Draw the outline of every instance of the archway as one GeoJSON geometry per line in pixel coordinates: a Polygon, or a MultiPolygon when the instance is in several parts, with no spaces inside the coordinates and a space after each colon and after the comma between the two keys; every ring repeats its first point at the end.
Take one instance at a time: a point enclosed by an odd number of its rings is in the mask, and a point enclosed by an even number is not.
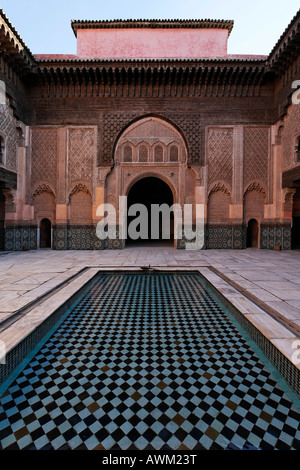
{"type": "Polygon", "coordinates": [[[173,194],[167,183],[157,177],[148,176],[138,180],[129,190],[127,202],[127,244],[131,245],[134,244],[168,245],[173,246],[174,238],[174,214],[170,209],[173,204],[173,194]],[[137,204],[143,205],[142,211],[139,212],[137,204]],[[143,218],[144,214],[147,219],[143,218]],[[160,210],[157,209],[160,205],[160,210]]]}
{"type": "Polygon", "coordinates": [[[51,248],[51,222],[49,219],[45,218],[41,220],[40,227],[40,248],[51,248]]]}
{"type": "Polygon", "coordinates": [[[294,193],[293,202],[292,223],[292,239],[291,241],[292,249],[300,249],[300,188],[297,188],[295,195],[294,193]]]}
{"type": "Polygon", "coordinates": [[[259,234],[259,225],[257,220],[255,219],[250,219],[248,223],[247,230],[247,247],[258,248],[259,234]]]}

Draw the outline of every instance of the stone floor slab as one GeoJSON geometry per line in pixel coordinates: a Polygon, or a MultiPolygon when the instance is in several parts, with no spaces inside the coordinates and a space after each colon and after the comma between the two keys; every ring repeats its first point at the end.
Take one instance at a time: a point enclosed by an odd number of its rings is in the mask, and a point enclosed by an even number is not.
{"type": "Polygon", "coordinates": [[[38,250],[34,251],[6,253],[0,257],[0,322],[10,311],[11,314],[47,293],[64,281],[70,279],[86,267],[94,267],[106,269],[115,269],[125,267],[137,268],[150,265],[156,267],[172,269],[198,268],[209,267],[217,270],[241,289],[245,293],[255,297],[258,302],[267,304],[289,320],[293,318],[298,321],[300,313],[300,253],[291,251],[281,252],[251,249],[247,250],[208,250],[198,251],[176,250],[171,247],[148,246],[146,247],[127,247],[121,250],[85,251],[70,251],[38,250]]]}

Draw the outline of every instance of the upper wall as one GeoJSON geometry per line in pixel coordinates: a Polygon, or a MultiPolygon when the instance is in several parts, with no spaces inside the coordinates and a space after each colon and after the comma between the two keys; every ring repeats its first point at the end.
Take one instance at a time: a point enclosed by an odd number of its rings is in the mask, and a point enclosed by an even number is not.
{"type": "Polygon", "coordinates": [[[79,58],[130,59],[164,59],[197,58],[223,58],[227,56],[227,47],[228,31],[224,29],[157,29],[133,28],[131,29],[86,29],[78,30],[77,35],[77,55],[79,58]]]}

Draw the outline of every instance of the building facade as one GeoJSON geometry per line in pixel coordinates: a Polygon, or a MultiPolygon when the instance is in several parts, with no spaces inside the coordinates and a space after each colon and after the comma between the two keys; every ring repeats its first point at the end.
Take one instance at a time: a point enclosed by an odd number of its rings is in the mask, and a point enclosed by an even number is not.
{"type": "MultiPolygon", "coordinates": [[[[175,204],[183,208],[187,203],[193,207],[193,227],[197,225],[196,205],[200,207],[204,225],[204,248],[239,249],[250,247],[287,250],[300,247],[300,94],[300,60],[299,55],[300,11],[292,20],[268,56],[235,56],[227,54],[227,44],[233,25],[233,21],[181,20],[71,21],[77,44],[77,55],[33,55],[2,11],[0,11],[0,142],[0,249],[8,251],[47,248],[60,250],[73,249],[111,249],[125,247],[130,240],[121,236],[120,222],[125,213],[120,201],[125,195],[132,204],[175,204]],[[114,207],[117,216],[115,227],[102,241],[97,235],[96,228],[103,215],[98,208],[105,203],[114,207]]],[[[184,232],[174,238],[178,220],[176,215],[169,241],[181,250],[187,246],[184,232]]]]}

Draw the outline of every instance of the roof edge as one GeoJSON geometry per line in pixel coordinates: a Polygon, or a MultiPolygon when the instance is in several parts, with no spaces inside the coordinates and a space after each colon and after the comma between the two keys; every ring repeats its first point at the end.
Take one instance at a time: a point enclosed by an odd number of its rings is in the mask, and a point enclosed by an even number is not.
{"type": "Polygon", "coordinates": [[[298,29],[299,27],[300,13],[300,9],[299,9],[294,16],[277,41],[270,52],[268,56],[268,61],[271,61],[273,56],[275,55],[277,50],[279,49],[281,45],[285,40],[291,31],[292,30],[297,28],[297,22],[298,24],[298,29]]]}
{"type": "Polygon", "coordinates": [[[14,35],[17,40],[24,50],[32,60],[35,60],[33,54],[22,38],[18,32],[11,23],[7,16],[6,16],[4,12],[0,7],[0,16],[6,26],[10,31],[10,39],[11,37],[14,41],[14,35]]]}
{"type": "Polygon", "coordinates": [[[118,19],[113,20],[71,20],[71,26],[76,37],[77,37],[77,29],[100,29],[117,28],[121,29],[126,28],[163,28],[167,29],[172,28],[208,28],[227,29],[229,36],[233,28],[234,20],[222,20],[200,19],[168,19],[164,20],[152,19],[128,19],[124,20],[118,19]]]}
{"type": "Polygon", "coordinates": [[[44,55],[35,55],[37,67],[38,66],[49,64],[57,64],[61,65],[66,64],[70,65],[75,64],[88,64],[93,65],[101,63],[110,64],[116,66],[119,64],[126,64],[130,65],[135,64],[152,64],[175,63],[180,63],[184,62],[187,63],[200,64],[204,62],[207,63],[215,63],[215,62],[227,64],[238,63],[236,64],[247,63],[254,63],[267,64],[266,60],[268,56],[242,56],[238,57],[234,56],[208,58],[202,57],[204,58],[137,58],[133,59],[129,58],[116,59],[106,58],[83,58],[76,56],[44,55]]]}

